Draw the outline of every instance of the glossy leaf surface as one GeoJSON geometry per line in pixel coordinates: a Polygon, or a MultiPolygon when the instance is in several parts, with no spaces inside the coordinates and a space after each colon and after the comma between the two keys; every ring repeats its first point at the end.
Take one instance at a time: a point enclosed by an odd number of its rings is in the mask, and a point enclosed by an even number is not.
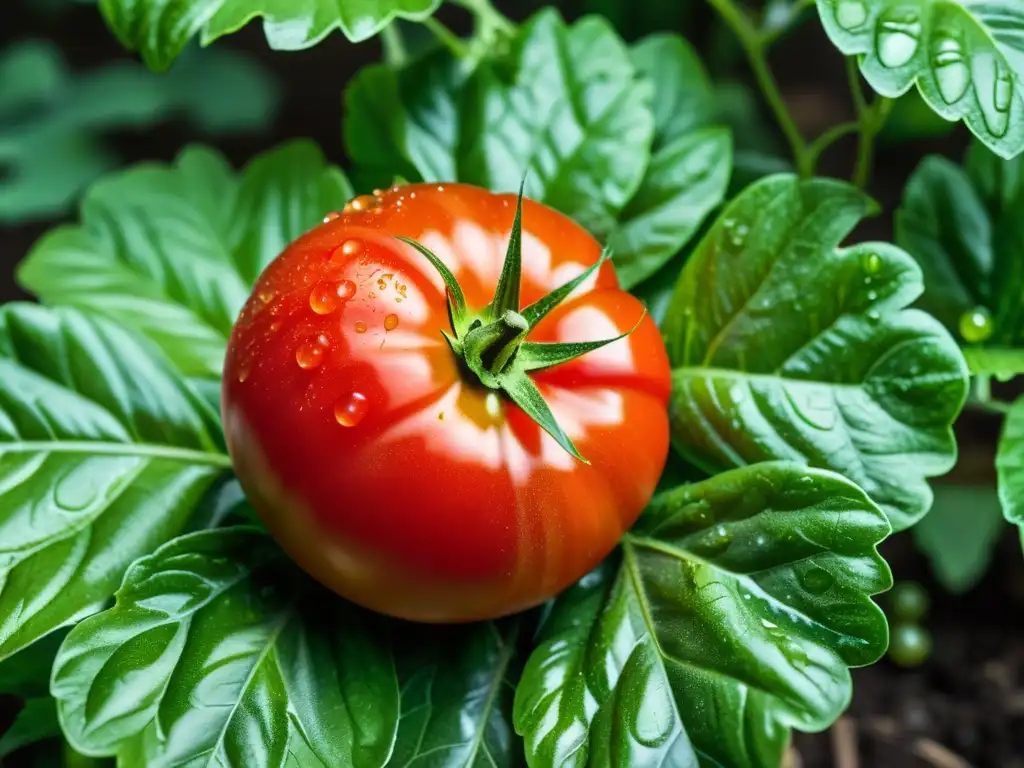
{"type": "Polygon", "coordinates": [[[462,181],[500,192],[516,192],[526,173],[526,195],[570,215],[596,234],[606,234],[613,229],[617,215],[637,191],[650,155],[654,119],[651,112],[652,90],[648,82],[638,81],[628,48],[606,21],[589,16],[573,25],[566,25],[554,9],[543,10],[527,21],[512,41],[509,56],[485,61],[469,76],[444,56],[435,55],[398,73],[376,66],[363,71],[349,88],[346,135],[349,151],[358,165],[380,168],[381,158],[400,159],[411,169],[424,181],[462,181]],[[429,83],[441,83],[440,90],[423,87],[429,83]]]}
{"type": "Polygon", "coordinates": [[[999,498],[1006,519],[1024,529],[1024,398],[1019,398],[1012,406],[1005,420],[997,451],[996,462],[999,498]]]}
{"type": "Polygon", "coordinates": [[[399,661],[402,709],[395,748],[388,768],[511,768],[522,764],[523,745],[511,726],[513,699],[521,663],[517,659],[518,619],[496,623],[486,622],[439,630],[418,626],[409,631],[416,638],[405,646],[399,661]]]}
{"type": "Polygon", "coordinates": [[[55,228],[38,243],[17,271],[20,283],[50,305],[69,305],[104,316],[150,336],[186,375],[219,379],[228,336],[256,276],[285,246],[351,197],[351,187],[338,169],[326,163],[319,149],[307,141],[292,142],[257,158],[237,176],[218,153],[202,147],[187,148],[172,166],[142,164],[95,184],[82,205],[82,224],[55,228]]]}
{"type": "Polygon", "coordinates": [[[889,98],[901,95],[916,84],[925,100],[937,113],[949,120],[963,120],[974,134],[1002,157],[1012,157],[1024,150],[1024,7],[1013,0],[911,0],[817,0],[821,20],[832,42],[846,55],[858,55],[863,75],[878,93],[889,98]]]}
{"type": "Polygon", "coordinates": [[[371,617],[313,586],[294,568],[266,534],[246,527],[195,533],[174,540],[131,566],[112,608],[79,624],[68,636],[55,663],[52,688],[67,737],[79,751],[92,755],[132,754],[131,763],[148,765],[291,766],[354,768],[383,765],[392,749],[398,717],[398,687],[390,646],[371,617]]]}
{"type": "Polygon", "coordinates": [[[630,289],[655,273],[692,238],[704,220],[724,199],[730,176],[732,158],[730,133],[722,126],[713,126],[716,115],[713,87],[696,53],[684,39],[676,35],[658,34],[640,41],[632,50],[632,58],[640,76],[650,81],[654,88],[655,129],[651,159],[638,190],[622,212],[619,223],[609,239],[615,258],[616,271],[623,286],[630,289]]]}
{"type": "Polygon", "coordinates": [[[5,658],[57,628],[94,611],[113,594],[129,564],[179,533],[188,523],[207,489],[230,468],[216,414],[176,376],[168,363],[126,331],[107,322],[91,319],[73,310],[52,310],[28,304],[8,304],[0,310],[0,660],[5,658]]]}
{"type": "Polygon", "coordinates": [[[850,693],[849,667],[871,663],[883,653],[888,639],[884,616],[868,597],[891,586],[891,578],[875,547],[890,531],[884,515],[858,487],[833,473],[786,463],[768,463],[725,472],[713,479],[658,494],[636,529],[624,541],[621,561],[607,561],[557,600],[525,669],[514,703],[516,728],[525,738],[531,766],[764,766],[778,766],[790,726],[808,730],[824,729],[847,705],[850,693]]]}
{"type": "Polygon", "coordinates": [[[254,18],[262,18],[264,31],[270,47],[279,50],[296,50],[311,47],[336,30],[341,30],[350,41],[358,42],[372,37],[396,18],[420,20],[432,15],[442,0],[289,0],[283,3],[276,0],[99,0],[99,6],[110,28],[126,48],[139,52],[150,67],[157,70],[166,69],[192,39],[198,37],[202,45],[208,45],[222,36],[238,31],[254,18]]]}
{"type": "Polygon", "coordinates": [[[966,398],[967,369],[957,346],[938,322],[922,312],[904,308],[922,293],[922,274],[911,257],[892,245],[871,242],[839,249],[838,244],[871,208],[871,202],[849,184],[828,180],[802,181],[780,174],[756,183],[729,205],[690,258],[679,281],[663,329],[674,368],[674,389],[670,412],[675,446],[708,471],[773,459],[793,460],[840,472],[861,486],[886,512],[895,529],[906,528],[928,510],[932,495],[925,478],[949,471],[957,454],[950,427],[966,398]]]}

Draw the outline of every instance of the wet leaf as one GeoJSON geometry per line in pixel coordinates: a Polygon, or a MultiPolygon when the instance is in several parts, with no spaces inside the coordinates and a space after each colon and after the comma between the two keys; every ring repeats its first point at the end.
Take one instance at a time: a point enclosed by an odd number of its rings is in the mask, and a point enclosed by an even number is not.
{"type": "Polygon", "coordinates": [[[67,738],[78,751],[95,756],[130,754],[139,765],[197,764],[257,768],[288,765],[331,768],[379,768],[391,752],[398,720],[398,685],[389,644],[376,619],[315,586],[300,574],[266,534],[246,527],[194,533],[177,539],[131,565],[114,607],[79,624],[67,637],[55,662],[52,687],[67,738]]]}
{"type": "Polygon", "coordinates": [[[858,55],[862,74],[878,93],[889,98],[902,95],[915,84],[930,107],[947,120],[962,120],[977,137],[1000,156],[1010,158],[1024,150],[1024,7],[1012,0],[991,0],[987,2],[948,2],[940,0],[817,0],[821,20],[830,39],[845,55],[858,55]]]}
{"type": "Polygon", "coordinates": [[[68,309],[54,310],[17,302],[0,308],[0,661],[60,627],[95,612],[114,593],[128,564],[184,530],[210,487],[230,469],[216,413],[174,373],[168,362],[126,330],[68,309]]]}
{"type": "Polygon", "coordinates": [[[156,70],[165,70],[194,37],[205,47],[224,35],[236,32],[255,18],[262,18],[264,33],[271,48],[279,50],[297,50],[312,47],[336,30],[340,30],[350,41],[359,42],[374,36],[396,18],[420,20],[430,17],[442,0],[290,0],[284,3],[273,0],[99,0],[99,6],[110,28],[126,48],[140,53],[147,65],[156,70]]]}
{"type": "Polygon", "coordinates": [[[888,640],[885,617],[869,597],[891,586],[891,577],[875,546],[890,532],[885,517],[860,489],[836,474],[789,463],[768,463],[725,472],[717,477],[657,494],[635,530],[624,539],[621,559],[611,559],[558,598],[526,666],[515,700],[515,727],[525,738],[530,766],[649,767],[673,765],[727,765],[733,768],[777,768],[791,727],[815,731],[827,727],[848,704],[851,684],[848,667],[873,663],[884,651],[888,640]]]}
{"type": "Polygon", "coordinates": [[[858,190],[844,182],[779,175],[757,182],[727,207],[686,264],[662,329],[674,368],[670,416],[674,446],[708,471],[775,459],[792,460],[840,472],[858,484],[883,508],[896,530],[908,527],[929,509],[932,495],[925,478],[949,471],[957,455],[951,427],[966,398],[967,368],[956,344],[934,318],[906,306],[921,294],[921,270],[907,254],[887,243],[865,243],[843,248],[837,245],[873,206],[858,190]]]}
{"type": "Polygon", "coordinates": [[[185,149],[171,167],[147,162],[100,181],[91,188],[82,206],[82,224],[55,228],[38,243],[18,269],[18,282],[48,304],[76,307],[139,330],[157,343],[185,375],[219,379],[228,336],[258,274],[285,246],[351,197],[351,187],[338,169],[327,164],[318,148],[304,140],[282,146],[254,159],[241,176],[234,173],[221,155],[205,147],[185,149]]]}

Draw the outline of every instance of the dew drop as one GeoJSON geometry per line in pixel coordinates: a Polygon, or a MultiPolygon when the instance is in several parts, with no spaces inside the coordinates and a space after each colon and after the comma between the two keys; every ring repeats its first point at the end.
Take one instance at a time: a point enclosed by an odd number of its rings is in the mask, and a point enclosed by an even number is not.
{"type": "Polygon", "coordinates": [[[994,331],[994,325],[989,310],[983,306],[978,306],[962,314],[959,321],[959,328],[962,338],[969,343],[979,343],[988,340],[994,331]]]}
{"type": "Polygon", "coordinates": [[[837,24],[845,30],[849,31],[857,28],[863,25],[866,21],[868,17],[868,13],[867,6],[860,0],[841,0],[837,4],[835,10],[835,17],[837,24]]]}
{"type": "Polygon", "coordinates": [[[309,339],[298,347],[295,354],[297,364],[304,370],[311,370],[319,366],[323,361],[325,353],[329,343],[328,337],[321,335],[309,339]]]}
{"type": "Polygon", "coordinates": [[[258,297],[261,303],[265,305],[267,304],[274,298],[275,294],[273,291],[263,290],[258,293],[258,297]]]}
{"type": "Polygon", "coordinates": [[[249,363],[243,363],[240,368],[237,375],[237,381],[240,383],[244,383],[249,377],[251,373],[251,367],[249,363]]]}
{"type": "Polygon", "coordinates": [[[825,570],[817,566],[812,566],[798,573],[798,579],[805,590],[814,595],[822,595],[834,586],[835,581],[831,574],[825,570]]]}
{"type": "Polygon", "coordinates": [[[951,34],[937,32],[932,47],[932,67],[941,97],[947,104],[953,104],[959,101],[966,93],[970,84],[970,75],[962,43],[951,34]]]}
{"type": "Polygon", "coordinates": [[[328,223],[340,217],[341,214],[337,212],[328,212],[323,218],[323,223],[328,223]]]}
{"type": "Polygon", "coordinates": [[[368,211],[376,209],[381,205],[381,200],[377,197],[373,195],[361,195],[354,198],[345,205],[344,210],[345,213],[355,213],[368,211]]]}
{"type": "Polygon", "coordinates": [[[868,300],[873,302],[877,300],[878,296],[877,292],[873,290],[869,290],[867,294],[868,300]]]}
{"type": "Polygon", "coordinates": [[[359,254],[362,250],[363,246],[360,240],[351,239],[346,241],[338,248],[334,250],[331,257],[331,261],[335,263],[342,263],[359,254]]]}
{"type": "Polygon", "coordinates": [[[877,253],[870,253],[865,256],[863,262],[864,271],[869,275],[873,275],[878,273],[881,267],[881,259],[877,253]]]}
{"type": "Polygon", "coordinates": [[[70,512],[80,512],[90,507],[99,497],[103,489],[104,480],[108,475],[95,467],[94,463],[84,462],[73,467],[59,479],[54,490],[54,503],[63,510],[70,512]]]}
{"type": "Polygon", "coordinates": [[[712,556],[724,553],[731,543],[732,539],[732,533],[725,525],[718,525],[708,532],[703,543],[705,553],[712,556]]]}
{"type": "Polygon", "coordinates": [[[390,331],[396,328],[399,324],[399,319],[398,315],[394,314],[388,314],[384,320],[384,327],[386,331],[390,331]]]}
{"type": "Polygon", "coordinates": [[[276,332],[280,330],[281,326],[281,321],[275,321],[270,325],[269,330],[272,332],[276,332]]]}
{"type": "Polygon", "coordinates": [[[343,301],[347,301],[355,295],[357,288],[356,284],[351,280],[345,279],[337,284],[336,291],[337,296],[343,301]]]}
{"type": "Polygon", "coordinates": [[[876,310],[869,310],[866,314],[868,321],[872,323],[877,323],[880,319],[880,313],[876,310]]]}
{"type": "Polygon", "coordinates": [[[361,321],[356,322],[354,327],[356,332],[360,334],[365,333],[367,329],[367,324],[361,321]]]}
{"type": "Polygon", "coordinates": [[[309,299],[309,303],[312,310],[318,314],[323,315],[329,314],[336,310],[339,302],[339,298],[337,288],[333,282],[327,281],[319,281],[310,294],[309,299]]]}
{"type": "Polygon", "coordinates": [[[357,392],[352,392],[339,400],[334,407],[334,415],[338,424],[347,427],[353,427],[360,423],[366,415],[368,410],[368,399],[364,394],[357,392]]]}
{"type": "Polygon", "coordinates": [[[888,68],[900,68],[912,60],[919,46],[922,27],[918,8],[900,8],[892,11],[881,19],[877,29],[876,49],[882,65],[888,68]]]}

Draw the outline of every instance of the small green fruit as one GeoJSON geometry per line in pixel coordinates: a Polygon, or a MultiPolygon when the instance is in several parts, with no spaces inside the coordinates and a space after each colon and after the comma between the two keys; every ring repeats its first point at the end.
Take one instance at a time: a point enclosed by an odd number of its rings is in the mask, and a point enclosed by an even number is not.
{"type": "Polygon", "coordinates": [[[924,663],[931,654],[932,646],[932,639],[930,634],[927,630],[916,624],[896,624],[892,629],[888,654],[891,660],[899,666],[908,668],[917,667],[924,663]]]}
{"type": "Polygon", "coordinates": [[[896,583],[890,594],[890,612],[894,622],[911,623],[919,622],[927,614],[930,604],[930,599],[928,593],[920,584],[910,581],[896,583]]]}
{"type": "Polygon", "coordinates": [[[959,321],[959,328],[962,338],[969,343],[980,343],[989,339],[994,331],[994,324],[988,309],[983,306],[978,306],[973,309],[963,313],[959,321]]]}

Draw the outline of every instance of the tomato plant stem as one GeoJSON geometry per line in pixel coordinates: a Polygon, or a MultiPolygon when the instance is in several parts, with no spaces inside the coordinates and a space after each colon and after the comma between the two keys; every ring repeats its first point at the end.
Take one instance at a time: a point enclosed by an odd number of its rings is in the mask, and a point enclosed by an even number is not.
{"type": "Polygon", "coordinates": [[[814,172],[822,154],[834,144],[845,136],[858,133],[860,129],[860,122],[852,121],[835,125],[824,132],[812,142],[808,151],[811,172],[814,172]]]}
{"type": "Polygon", "coordinates": [[[861,82],[859,69],[856,56],[846,57],[846,71],[856,112],[860,135],[857,158],[852,177],[853,184],[863,189],[869,183],[873,164],[875,139],[885,123],[893,104],[891,99],[879,96],[875,101],[869,104],[865,96],[861,82]]]}
{"type": "Polygon", "coordinates": [[[751,20],[732,0],[707,0],[737,37],[747,57],[756,80],[779,125],[791,149],[797,169],[801,177],[809,177],[811,173],[810,158],[807,145],[783,98],[767,60],[767,48],[766,43],[770,38],[761,34],[755,27],[751,20]]]}
{"type": "Polygon", "coordinates": [[[381,37],[384,61],[389,65],[396,68],[404,66],[408,59],[408,53],[403,36],[396,23],[392,23],[383,28],[381,33],[381,37]]]}
{"type": "Polygon", "coordinates": [[[434,17],[429,17],[422,22],[427,29],[434,35],[436,39],[440,42],[457,58],[461,59],[466,58],[469,54],[469,49],[459,37],[434,17]]]}

